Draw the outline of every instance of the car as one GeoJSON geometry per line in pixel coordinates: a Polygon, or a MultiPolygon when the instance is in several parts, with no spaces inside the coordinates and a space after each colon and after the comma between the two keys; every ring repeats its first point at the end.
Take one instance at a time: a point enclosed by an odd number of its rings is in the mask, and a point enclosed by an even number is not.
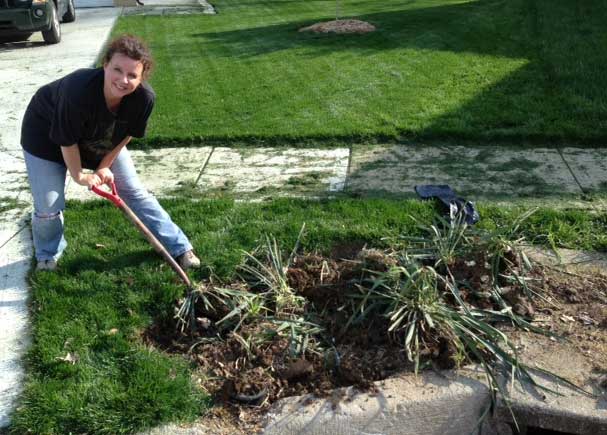
{"type": "Polygon", "coordinates": [[[27,39],[31,34],[37,31],[41,31],[44,41],[48,44],[52,44],[59,43],[61,39],[61,22],[67,23],[72,22],[76,19],[74,0],[0,0],[0,37],[9,38],[16,38],[27,39]]]}

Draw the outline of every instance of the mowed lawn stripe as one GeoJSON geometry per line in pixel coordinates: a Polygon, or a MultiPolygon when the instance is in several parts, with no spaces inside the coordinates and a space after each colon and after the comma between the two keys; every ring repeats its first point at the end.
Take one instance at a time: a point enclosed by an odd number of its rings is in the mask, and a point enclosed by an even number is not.
{"type": "Polygon", "coordinates": [[[129,31],[148,39],[158,60],[158,68],[151,81],[159,97],[146,143],[158,146],[177,143],[215,141],[229,146],[234,140],[301,143],[307,139],[345,141],[410,137],[486,140],[524,139],[550,144],[566,141],[582,144],[604,143],[607,130],[607,83],[601,71],[607,61],[607,52],[599,49],[607,39],[607,10],[599,2],[575,3],[566,0],[458,1],[445,0],[341,2],[342,16],[366,20],[377,27],[377,31],[362,35],[321,35],[297,32],[300,27],[334,18],[335,1],[298,2],[288,1],[217,1],[218,15],[130,16],[121,18],[114,33],[129,31]]]}

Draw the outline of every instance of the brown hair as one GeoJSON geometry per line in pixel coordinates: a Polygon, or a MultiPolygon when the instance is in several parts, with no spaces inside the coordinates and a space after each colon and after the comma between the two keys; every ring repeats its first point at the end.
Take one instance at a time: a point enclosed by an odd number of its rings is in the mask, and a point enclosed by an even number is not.
{"type": "Polygon", "coordinates": [[[103,58],[104,65],[105,64],[109,63],[115,53],[120,53],[134,60],[142,62],[143,68],[142,77],[145,81],[149,78],[154,64],[149,48],[140,38],[129,34],[123,34],[112,41],[108,47],[103,58]]]}

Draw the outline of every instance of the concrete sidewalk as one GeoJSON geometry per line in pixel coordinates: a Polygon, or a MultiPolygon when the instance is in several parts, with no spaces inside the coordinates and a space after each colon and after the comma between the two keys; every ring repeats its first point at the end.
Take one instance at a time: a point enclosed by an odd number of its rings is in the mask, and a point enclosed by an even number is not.
{"type": "MultiPolygon", "coordinates": [[[[517,148],[495,147],[402,145],[374,146],[359,145],[355,147],[327,149],[252,148],[241,149],[210,147],[167,148],[148,151],[130,151],[140,174],[149,189],[159,196],[180,196],[203,197],[212,194],[230,194],[243,199],[260,199],[279,196],[325,197],[342,195],[391,197],[398,198],[415,197],[414,186],[418,184],[450,184],[455,191],[469,199],[510,203],[526,202],[564,207],[604,209],[603,195],[607,192],[607,149],[595,148],[564,148],[560,149],[540,148],[529,150],[517,148]]],[[[80,186],[70,185],[67,195],[73,199],[92,199],[91,194],[80,186]]]]}

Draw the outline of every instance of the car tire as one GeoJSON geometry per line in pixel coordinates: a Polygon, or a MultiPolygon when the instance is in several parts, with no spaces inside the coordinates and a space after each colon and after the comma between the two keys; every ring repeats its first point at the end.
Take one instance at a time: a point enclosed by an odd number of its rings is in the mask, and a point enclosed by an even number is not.
{"type": "Polygon", "coordinates": [[[57,9],[54,3],[52,3],[51,10],[51,25],[49,29],[50,30],[42,31],[42,35],[44,40],[47,44],[55,44],[61,42],[61,29],[57,9]]]}
{"type": "Polygon", "coordinates": [[[68,4],[66,13],[63,16],[62,20],[65,24],[66,23],[74,22],[76,18],[76,13],[74,4],[74,0],[68,0],[68,4]]]}

